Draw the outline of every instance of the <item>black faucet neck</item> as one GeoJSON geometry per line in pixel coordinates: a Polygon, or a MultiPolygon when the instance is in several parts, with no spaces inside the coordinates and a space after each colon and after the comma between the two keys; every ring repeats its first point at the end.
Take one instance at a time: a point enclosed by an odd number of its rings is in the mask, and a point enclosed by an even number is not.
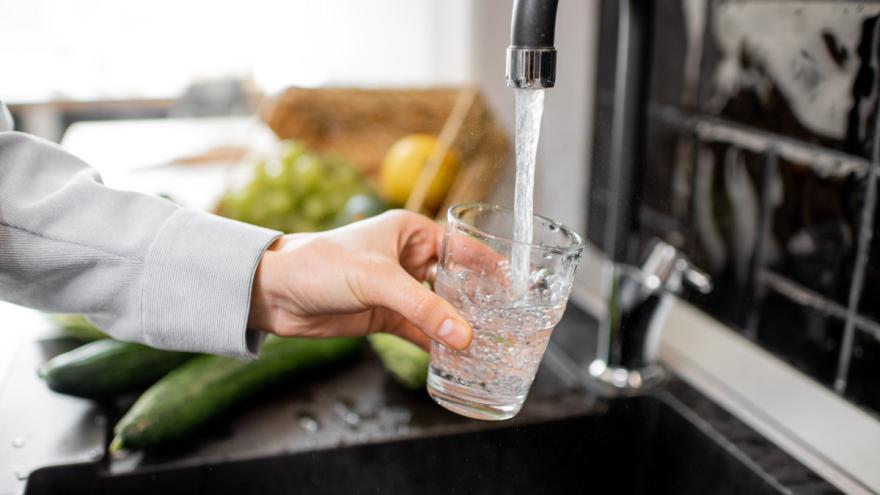
{"type": "Polygon", "coordinates": [[[554,47],[555,26],[558,0],[514,0],[511,28],[511,39],[510,43],[512,47],[541,49],[554,47]]]}
{"type": "Polygon", "coordinates": [[[508,86],[524,89],[541,89],[555,86],[556,60],[556,51],[554,47],[555,25],[558,0],[514,0],[511,28],[511,42],[507,52],[507,69],[506,73],[508,86]]]}

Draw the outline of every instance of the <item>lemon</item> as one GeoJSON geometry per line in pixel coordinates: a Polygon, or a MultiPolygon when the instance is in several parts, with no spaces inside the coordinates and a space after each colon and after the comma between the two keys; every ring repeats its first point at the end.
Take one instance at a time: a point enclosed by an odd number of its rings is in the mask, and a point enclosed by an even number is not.
{"type": "MultiPolygon", "coordinates": [[[[437,137],[426,134],[414,134],[400,139],[389,148],[383,160],[379,180],[380,189],[385,200],[395,206],[403,206],[412,192],[421,173],[438,144],[437,137]]],[[[450,149],[444,157],[428,191],[424,204],[427,209],[433,210],[439,207],[452,185],[460,167],[460,162],[456,153],[450,149]]]]}

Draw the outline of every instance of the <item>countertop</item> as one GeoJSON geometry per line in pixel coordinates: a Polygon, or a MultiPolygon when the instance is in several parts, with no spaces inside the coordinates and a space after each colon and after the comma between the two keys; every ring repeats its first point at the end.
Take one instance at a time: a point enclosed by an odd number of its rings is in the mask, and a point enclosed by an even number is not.
{"type": "MultiPolygon", "coordinates": [[[[11,359],[0,372],[0,494],[23,492],[28,472],[44,466],[78,463],[97,463],[111,473],[273,456],[279,454],[495,428],[602,412],[610,402],[596,396],[577,378],[576,369],[594,352],[595,321],[571,305],[553,335],[553,355],[543,363],[522,413],[512,420],[502,423],[476,421],[457,416],[434,404],[426,393],[405,391],[386,374],[376,358],[365,349],[363,358],[352,365],[305,383],[291,382],[288,387],[254,399],[192,439],[162,451],[111,458],[106,453],[110,428],[134,397],[102,405],[49,392],[34,372],[39,364],[72,344],[61,337],[46,319],[31,311],[2,305],[0,312],[18,316],[7,319],[29,328],[4,329],[0,343],[11,359]]],[[[667,386],[655,392],[712,438],[747,461],[750,466],[784,490],[832,493],[836,489],[678,378],[673,378],[667,386]]]]}

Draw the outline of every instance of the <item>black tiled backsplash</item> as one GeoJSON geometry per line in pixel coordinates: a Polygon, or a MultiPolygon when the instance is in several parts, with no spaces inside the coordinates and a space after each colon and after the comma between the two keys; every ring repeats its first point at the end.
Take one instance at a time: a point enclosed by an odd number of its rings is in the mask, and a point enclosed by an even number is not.
{"type": "Polygon", "coordinates": [[[696,171],[693,189],[695,205],[692,216],[688,221],[690,238],[686,245],[692,260],[712,276],[716,290],[699,299],[702,304],[711,308],[718,317],[739,326],[747,325],[748,310],[753,306],[753,266],[761,211],[760,198],[763,157],[731,145],[714,143],[697,145],[695,162],[696,171]]]}
{"type": "MultiPolygon", "coordinates": [[[[865,284],[859,307],[860,312],[877,321],[880,322],[880,214],[875,209],[873,236],[871,243],[867,265],[865,271],[865,284]]],[[[880,375],[877,375],[879,382],[880,380],[880,375]]]]}
{"type": "MultiPolygon", "coordinates": [[[[877,203],[865,193],[880,167],[874,145],[880,97],[880,3],[847,2],[683,0],[651,3],[636,15],[651,15],[648,53],[644,128],[623,131],[644,136],[644,151],[638,163],[639,186],[632,199],[637,212],[626,252],[638,253],[652,237],[661,237],[685,251],[694,262],[713,277],[714,291],[706,296],[688,294],[690,300],[822,384],[880,416],[880,284],[880,216],[874,216],[872,228],[862,228],[864,214],[877,203]],[[858,284],[860,266],[865,282],[858,284]]],[[[612,140],[610,119],[615,86],[608,76],[597,90],[597,116],[590,204],[590,239],[601,246],[609,223],[628,224],[632,219],[608,217],[608,203],[626,200],[605,188],[616,168],[604,151],[612,140]]],[[[603,2],[599,74],[605,74],[617,37],[616,8],[610,0],[603,2]]]]}
{"type": "Polygon", "coordinates": [[[688,46],[700,47],[699,43],[692,46],[688,39],[689,31],[682,2],[655,2],[654,21],[652,25],[655,40],[650,49],[651,60],[655,67],[662,68],[665,77],[653,78],[650,82],[650,99],[655,102],[672,105],[680,105],[692,108],[695,102],[695,87],[699,73],[699,53],[688,52],[688,46]]]}
{"type": "Polygon", "coordinates": [[[880,377],[880,341],[877,337],[866,332],[860,332],[856,335],[851,364],[849,382],[846,392],[847,397],[875,411],[880,411],[880,393],[878,393],[878,377],[880,377]]]}
{"type": "Polygon", "coordinates": [[[760,304],[757,333],[757,341],[767,349],[826,386],[832,387],[835,377],[844,324],[843,320],[824,312],[795,302],[771,289],[767,291],[760,304]]]}
{"type": "Polygon", "coordinates": [[[643,206],[649,208],[655,212],[676,219],[686,217],[690,208],[691,193],[690,189],[692,172],[691,155],[693,146],[692,139],[681,136],[678,127],[655,117],[650,119],[646,137],[647,145],[646,153],[652,157],[652,166],[656,168],[656,173],[651,173],[651,180],[643,181],[641,195],[643,206]]]}
{"type": "Polygon", "coordinates": [[[837,177],[821,177],[810,167],[779,160],[771,201],[773,206],[771,235],[768,246],[768,267],[843,305],[847,304],[856,254],[856,239],[863,200],[861,183],[852,173],[837,177]]]}
{"type": "Polygon", "coordinates": [[[863,2],[755,1],[720,1],[715,3],[708,27],[703,89],[704,111],[733,121],[865,157],[870,157],[874,122],[876,118],[876,82],[873,67],[863,61],[875,54],[874,37],[880,5],[863,2]]]}

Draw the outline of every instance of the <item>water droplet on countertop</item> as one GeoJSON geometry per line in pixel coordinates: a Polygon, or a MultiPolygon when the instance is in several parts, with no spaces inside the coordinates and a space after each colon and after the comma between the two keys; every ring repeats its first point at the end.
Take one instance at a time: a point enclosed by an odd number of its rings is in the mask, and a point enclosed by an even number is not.
{"type": "Polygon", "coordinates": [[[29,475],[26,472],[22,471],[15,471],[14,474],[17,480],[22,481],[27,480],[29,475]]]}
{"type": "Polygon", "coordinates": [[[342,421],[350,426],[357,426],[360,422],[360,417],[358,413],[354,411],[351,405],[347,402],[343,400],[338,400],[334,405],[334,411],[342,420],[342,421]]]}
{"type": "Polygon", "coordinates": [[[25,446],[26,444],[25,439],[21,437],[17,437],[12,440],[12,447],[17,448],[21,448],[25,446]]]}
{"type": "Polygon", "coordinates": [[[315,433],[319,431],[320,425],[316,418],[310,414],[306,413],[301,413],[298,417],[298,422],[301,428],[310,433],[315,433]]]}

